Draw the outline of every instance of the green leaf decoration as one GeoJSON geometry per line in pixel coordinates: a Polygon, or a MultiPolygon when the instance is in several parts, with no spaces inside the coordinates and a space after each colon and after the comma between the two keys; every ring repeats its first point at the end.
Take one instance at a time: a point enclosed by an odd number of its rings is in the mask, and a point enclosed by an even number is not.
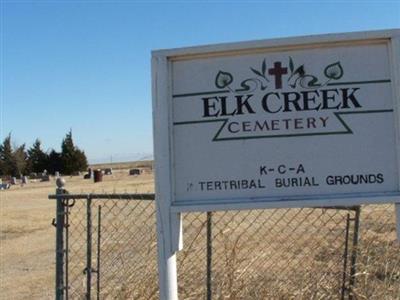
{"type": "Polygon", "coordinates": [[[266,70],[266,61],[264,58],[262,65],[262,73],[265,78],[266,70]]]}
{"type": "Polygon", "coordinates": [[[246,91],[251,92],[258,88],[259,86],[263,91],[266,87],[263,86],[260,80],[261,79],[253,78],[249,78],[251,79],[247,79],[241,82],[241,87],[242,87],[241,91],[246,91]]]}
{"type": "Polygon", "coordinates": [[[289,68],[291,72],[292,74],[294,69],[294,64],[292,59],[293,58],[289,57],[289,68]]]}
{"type": "Polygon", "coordinates": [[[318,83],[318,78],[312,75],[304,75],[300,80],[300,86],[302,86],[304,88],[309,88],[321,86],[318,83]]]}
{"type": "Polygon", "coordinates": [[[325,67],[324,74],[327,78],[336,80],[340,79],[343,75],[343,70],[339,61],[337,62],[336,62],[325,67]]]}
{"type": "Polygon", "coordinates": [[[301,65],[301,66],[297,68],[294,72],[295,74],[299,74],[300,76],[304,76],[305,74],[304,65],[301,65]]]}
{"type": "Polygon", "coordinates": [[[241,86],[243,91],[248,91],[252,88],[251,87],[248,83],[253,81],[250,79],[246,79],[248,80],[243,80],[245,81],[241,82],[241,86]]]}
{"type": "Polygon", "coordinates": [[[215,83],[216,87],[221,88],[221,89],[226,87],[230,85],[233,81],[233,77],[229,72],[219,71],[217,75],[216,74],[215,83]]]}
{"type": "Polygon", "coordinates": [[[264,77],[264,75],[259,71],[251,67],[249,68],[253,71],[252,72],[259,76],[264,77]]]}
{"type": "Polygon", "coordinates": [[[294,76],[298,75],[297,78],[300,78],[306,75],[305,73],[304,66],[305,65],[302,65],[297,68],[297,69],[292,72],[288,79],[289,82],[294,76]]]}

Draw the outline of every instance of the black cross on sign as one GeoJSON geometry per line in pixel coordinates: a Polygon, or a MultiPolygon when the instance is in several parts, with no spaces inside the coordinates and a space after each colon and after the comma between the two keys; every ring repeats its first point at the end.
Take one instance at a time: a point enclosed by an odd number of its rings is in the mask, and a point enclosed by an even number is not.
{"type": "Polygon", "coordinates": [[[286,74],[288,73],[287,68],[282,68],[281,63],[282,62],[275,62],[274,64],[274,68],[270,68],[268,71],[269,74],[274,76],[275,78],[275,85],[276,89],[281,89],[282,87],[282,75],[286,74]]]}

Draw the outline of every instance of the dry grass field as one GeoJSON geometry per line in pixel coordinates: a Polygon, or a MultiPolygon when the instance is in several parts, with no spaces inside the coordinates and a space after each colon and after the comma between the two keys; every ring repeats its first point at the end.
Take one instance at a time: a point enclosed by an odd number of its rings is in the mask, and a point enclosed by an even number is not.
{"type": "MultiPolygon", "coordinates": [[[[335,209],[278,209],[235,212],[214,212],[212,218],[212,237],[213,299],[245,300],[251,299],[339,299],[343,276],[343,261],[347,217],[354,218],[354,211],[335,209]]],[[[55,228],[50,224],[55,215],[55,201],[46,198],[55,191],[55,182],[33,182],[25,186],[13,186],[9,191],[0,191],[1,219],[0,252],[1,274],[0,299],[54,299],[55,228]]],[[[102,256],[101,299],[157,299],[156,254],[153,202],[93,200],[93,220],[97,219],[97,207],[102,206],[102,256]]],[[[396,239],[393,205],[362,207],[359,245],[357,251],[355,299],[400,299],[400,246],[396,239]]],[[[178,253],[179,299],[204,299],[205,291],[206,237],[206,217],[204,213],[184,214],[184,250],[178,253]]],[[[114,164],[114,175],[104,177],[104,182],[97,183],[77,177],[66,177],[66,187],[70,193],[125,193],[154,192],[153,175],[128,176],[128,170],[114,164]]],[[[70,214],[70,299],[84,299],[86,276],[83,273],[86,255],[85,230],[86,207],[84,201],[77,201],[70,214]]],[[[348,281],[354,223],[350,223],[349,248],[346,275],[348,281]]],[[[96,265],[96,250],[93,251],[93,265],[96,265]]],[[[95,250],[97,239],[95,233],[92,244],[95,250]]],[[[97,229],[95,220],[93,232],[97,229]]],[[[92,292],[96,295],[94,283],[92,292]]],[[[132,163],[129,167],[138,167],[132,163]]],[[[93,274],[93,283],[97,280],[93,274]]]]}
{"type": "MultiPolygon", "coordinates": [[[[0,299],[54,299],[55,239],[55,228],[50,224],[55,215],[55,200],[48,200],[48,194],[55,194],[55,181],[50,182],[33,182],[24,186],[12,186],[10,190],[0,191],[0,209],[1,213],[0,222],[0,299]]],[[[66,187],[69,191],[74,193],[105,192],[111,193],[115,191],[121,193],[128,192],[132,193],[139,192],[153,192],[153,175],[128,176],[128,170],[117,170],[110,176],[103,176],[104,182],[94,184],[92,180],[83,180],[81,176],[65,177],[67,182],[66,187]]]]}
{"type": "Polygon", "coordinates": [[[102,169],[107,168],[111,168],[114,170],[119,170],[124,169],[122,170],[133,168],[152,168],[153,166],[153,161],[151,160],[147,160],[145,161],[138,161],[119,163],[114,163],[94,164],[90,166],[94,169],[98,169],[98,168],[102,169]]]}

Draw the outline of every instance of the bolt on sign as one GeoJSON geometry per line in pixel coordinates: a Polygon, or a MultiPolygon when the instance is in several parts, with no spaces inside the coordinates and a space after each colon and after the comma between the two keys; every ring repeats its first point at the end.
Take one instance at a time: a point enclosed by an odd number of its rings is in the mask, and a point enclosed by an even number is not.
{"type": "Polygon", "coordinates": [[[159,217],[165,223],[162,232],[172,241],[170,247],[174,251],[180,235],[175,232],[179,225],[179,213],[185,211],[202,211],[280,207],[355,205],[366,203],[400,203],[400,30],[391,30],[289,38],[157,51],[153,51],[153,95],[156,183],[159,217]]]}

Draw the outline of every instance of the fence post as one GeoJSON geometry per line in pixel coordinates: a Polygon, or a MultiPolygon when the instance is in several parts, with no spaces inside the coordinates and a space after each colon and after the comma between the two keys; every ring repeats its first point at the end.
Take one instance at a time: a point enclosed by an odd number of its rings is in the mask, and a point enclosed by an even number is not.
{"type": "Polygon", "coordinates": [[[92,218],[91,207],[91,203],[92,199],[90,194],[87,199],[87,208],[86,206],[87,217],[87,264],[85,269],[87,282],[86,281],[87,286],[86,299],[90,300],[91,298],[91,286],[92,264],[92,218]]]}
{"type": "Polygon", "coordinates": [[[395,208],[396,222],[397,238],[397,239],[400,244],[400,203],[395,203],[395,208]]]}
{"type": "Polygon", "coordinates": [[[55,284],[56,294],[56,300],[63,300],[64,298],[64,251],[64,238],[63,234],[64,226],[64,214],[65,216],[63,201],[64,200],[62,195],[66,193],[64,188],[65,184],[65,179],[58,178],[56,182],[57,186],[56,193],[56,280],[55,284]]]}
{"type": "Polygon", "coordinates": [[[343,258],[344,259],[343,266],[342,282],[341,295],[341,300],[344,300],[345,298],[345,293],[347,289],[346,286],[346,274],[347,270],[348,250],[348,245],[350,221],[350,213],[347,213],[346,223],[345,238],[345,248],[343,258]]]}
{"type": "Polygon", "coordinates": [[[351,300],[353,299],[353,289],[355,285],[356,277],[355,278],[356,270],[356,262],[358,250],[359,231],[360,219],[361,208],[362,207],[358,206],[355,209],[354,226],[353,243],[353,247],[351,257],[351,265],[350,274],[349,285],[350,291],[348,299],[351,300]]]}
{"type": "Polygon", "coordinates": [[[212,298],[212,212],[207,212],[207,295],[206,300],[211,300],[212,298]]]}
{"type": "Polygon", "coordinates": [[[101,247],[101,205],[99,205],[98,208],[98,220],[97,224],[98,228],[97,233],[97,271],[96,269],[97,277],[96,287],[97,293],[97,300],[101,299],[100,298],[100,266],[101,266],[100,262],[101,254],[100,255],[101,247]]]}

